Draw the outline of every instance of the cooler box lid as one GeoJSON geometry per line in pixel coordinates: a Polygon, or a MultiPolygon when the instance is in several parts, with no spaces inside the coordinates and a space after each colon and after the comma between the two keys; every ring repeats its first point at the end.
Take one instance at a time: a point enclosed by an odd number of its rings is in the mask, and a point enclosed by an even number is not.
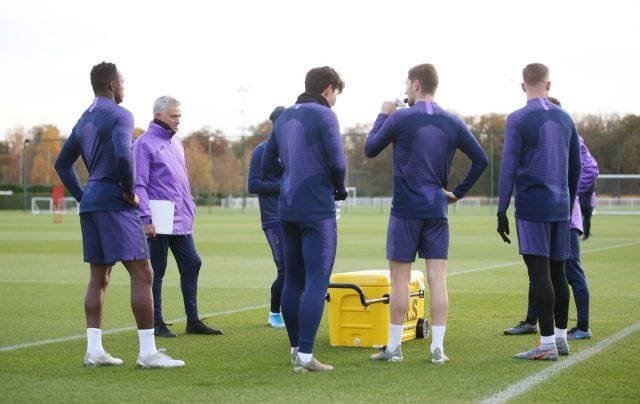
{"type": "MultiPolygon", "coordinates": [[[[390,287],[390,274],[389,270],[375,270],[367,270],[332,274],[330,281],[332,283],[351,283],[356,284],[361,287],[390,287]]],[[[421,270],[411,270],[411,283],[418,283],[421,290],[424,288],[424,276],[421,270]]]]}

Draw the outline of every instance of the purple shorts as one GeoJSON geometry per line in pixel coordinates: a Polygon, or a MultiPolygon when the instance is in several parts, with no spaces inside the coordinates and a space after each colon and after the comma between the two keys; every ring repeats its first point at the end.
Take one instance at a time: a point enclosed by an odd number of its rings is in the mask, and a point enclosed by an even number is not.
{"type": "Polygon", "coordinates": [[[417,251],[420,258],[433,259],[448,259],[449,237],[449,228],[447,219],[410,219],[393,216],[390,216],[388,227],[386,248],[387,250],[387,259],[402,262],[414,262],[417,251]]]}
{"type": "Polygon", "coordinates": [[[149,249],[141,220],[138,215],[136,210],[128,210],[124,211],[101,211],[82,213],[80,216],[83,244],[84,262],[100,265],[113,265],[119,261],[124,261],[144,259],[149,259],[149,249]]]}
{"type": "Polygon", "coordinates": [[[554,261],[565,261],[568,257],[569,233],[569,221],[555,222],[534,222],[516,219],[516,223],[519,247],[519,251],[521,255],[531,255],[547,257],[554,261]]]}

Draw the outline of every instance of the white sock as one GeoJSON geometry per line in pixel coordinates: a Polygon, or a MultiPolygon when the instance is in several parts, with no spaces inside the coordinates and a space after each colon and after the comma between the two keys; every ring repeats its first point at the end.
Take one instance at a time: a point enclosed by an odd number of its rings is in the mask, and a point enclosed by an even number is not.
{"type": "Polygon", "coordinates": [[[567,338],[567,329],[561,329],[554,327],[554,332],[556,340],[557,339],[562,339],[566,340],[567,338]]]}
{"type": "Polygon", "coordinates": [[[94,356],[99,356],[104,355],[105,351],[102,345],[102,333],[101,329],[97,328],[86,328],[87,340],[87,352],[94,356]]]}
{"type": "Polygon", "coordinates": [[[444,337],[446,330],[446,326],[438,326],[434,325],[431,327],[432,337],[432,341],[430,346],[430,350],[433,354],[436,348],[440,348],[441,352],[444,352],[443,343],[444,337]]]}
{"type": "Polygon", "coordinates": [[[387,346],[387,351],[391,352],[395,351],[400,344],[401,346],[404,324],[397,325],[390,323],[389,340],[387,346]]]}
{"type": "Polygon", "coordinates": [[[555,335],[551,335],[549,336],[541,336],[541,344],[555,344],[555,335]]]}
{"type": "Polygon", "coordinates": [[[313,356],[313,354],[311,353],[300,353],[299,351],[298,355],[301,361],[306,363],[311,361],[313,356]]]}
{"type": "Polygon", "coordinates": [[[270,317],[271,316],[276,316],[281,314],[279,313],[269,312],[270,317]]]}
{"type": "Polygon", "coordinates": [[[297,347],[291,347],[290,349],[290,353],[292,354],[299,348],[297,347]]]}
{"type": "Polygon", "coordinates": [[[152,327],[151,329],[138,329],[139,343],[140,350],[139,352],[139,356],[144,358],[145,357],[153,354],[157,352],[155,341],[154,330],[152,327]]]}

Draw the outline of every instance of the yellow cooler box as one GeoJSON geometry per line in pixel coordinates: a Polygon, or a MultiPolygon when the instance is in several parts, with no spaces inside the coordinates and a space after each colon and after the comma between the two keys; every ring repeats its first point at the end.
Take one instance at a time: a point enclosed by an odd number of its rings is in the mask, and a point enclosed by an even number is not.
{"type": "MultiPolygon", "coordinates": [[[[387,345],[389,334],[390,315],[388,302],[391,287],[389,270],[367,270],[355,272],[339,273],[331,275],[329,289],[327,294],[330,336],[330,342],[332,346],[380,347],[387,345]]],[[[415,338],[427,338],[429,331],[429,323],[424,317],[424,276],[421,271],[415,270],[411,273],[409,309],[405,319],[403,336],[402,340],[406,341],[415,338]]]]}

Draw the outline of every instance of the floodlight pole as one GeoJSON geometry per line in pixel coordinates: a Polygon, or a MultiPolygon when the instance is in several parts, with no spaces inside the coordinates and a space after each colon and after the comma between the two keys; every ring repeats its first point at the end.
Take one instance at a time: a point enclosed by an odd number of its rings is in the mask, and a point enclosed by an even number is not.
{"type": "Polygon", "coordinates": [[[27,157],[27,150],[28,146],[31,141],[30,139],[25,139],[23,143],[22,161],[23,181],[23,213],[26,213],[27,209],[27,196],[28,180],[27,157]]]}

